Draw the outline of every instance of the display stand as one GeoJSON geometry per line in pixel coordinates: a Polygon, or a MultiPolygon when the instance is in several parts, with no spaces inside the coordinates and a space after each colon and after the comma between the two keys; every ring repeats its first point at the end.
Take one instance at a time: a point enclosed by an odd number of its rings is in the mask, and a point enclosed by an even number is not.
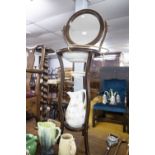
{"type": "MultiPolygon", "coordinates": [[[[61,123],[61,129],[63,134],[64,128],[65,128],[71,131],[78,132],[82,132],[83,137],[84,135],[85,153],[86,155],[90,155],[89,149],[88,138],[88,130],[89,126],[88,124],[89,120],[90,102],[90,95],[89,76],[89,72],[92,58],[95,56],[101,55],[100,54],[101,47],[106,35],[107,31],[107,25],[105,20],[104,22],[102,18],[96,11],[89,9],[84,9],[77,12],[71,16],[63,30],[64,34],[64,38],[66,42],[68,47],[66,48],[60,49],[57,53],[61,69],[61,74],[58,97],[59,118],[61,123]],[[83,77],[82,84],[83,82],[83,88],[81,89],[84,89],[86,93],[86,99],[85,114],[84,123],[79,127],[72,126],[67,123],[65,115],[66,115],[66,113],[63,108],[63,96],[65,79],[64,64],[63,59],[65,59],[71,62],[75,65],[77,63],[83,63],[83,69],[82,73],[79,72],[75,70],[73,72],[73,79],[75,80],[75,78],[79,77],[83,77]],[[94,32],[91,27],[93,22],[96,22],[94,28],[94,29],[98,28],[98,29],[93,36],[91,32],[94,32]],[[88,37],[83,35],[87,34],[93,37],[88,39],[88,37]],[[86,28],[86,24],[88,27],[87,32],[85,32],[86,28]],[[96,44],[97,43],[99,43],[99,46],[92,46],[96,44]],[[90,25],[90,30],[89,28],[90,25]]],[[[76,91],[75,87],[76,83],[75,81],[74,82],[74,92],[76,91]]]]}
{"type": "MultiPolygon", "coordinates": [[[[65,78],[64,73],[64,68],[63,59],[63,54],[66,52],[68,52],[63,49],[57,53],[61,68],[61,80],[59,90],[59,99],[58,97],[59,109],[60,115],[61,127],[62,133],[64,130],[64,128],[68,129],[68,130],[77,132],[81,131],[84,138],[85,150],[87,155],[89,154],[88,137],[88,122],[90,107],[90,97],[89,80],[89,71],[92,58],[92,56],[96,53],[93,51],[83,51],[80,53],[86,53],[88,54],[88,58],[85,63],[85,68],[84,73],[85,71],[84,82],[84,88],[86,91],[86,110],[85,121],[82,127],[80,128],[74,128],[68,125],[65,120],[65,114],[62,103],[63,99],[62,99],[64,87],[65,78]]],[[[71,49],[73,50],[75,49],[71,49]]],[[[71,51],[73,52],[75,51],[71,51]]],[[[75,61],[74,62],[75,64],[75,61]]]]}

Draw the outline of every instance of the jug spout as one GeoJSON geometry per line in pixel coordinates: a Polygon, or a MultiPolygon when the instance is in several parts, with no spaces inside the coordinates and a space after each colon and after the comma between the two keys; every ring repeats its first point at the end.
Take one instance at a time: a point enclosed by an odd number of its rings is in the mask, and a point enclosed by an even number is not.
{"type": "Polygon", "coordinates": [[[69,91],[69,92],[66,93],[71,97],[72,96],[72,92],[69,91]]]}

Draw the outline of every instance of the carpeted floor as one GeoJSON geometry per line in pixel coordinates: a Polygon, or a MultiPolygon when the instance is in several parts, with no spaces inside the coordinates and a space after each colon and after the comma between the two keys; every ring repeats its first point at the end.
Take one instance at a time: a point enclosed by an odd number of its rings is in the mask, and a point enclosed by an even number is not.
{"type": "MultiPolygon", "coordinates": [[[[88,132],[89,136],[89,141],[90,155],[104,155],[104,153],[106,150],[106,139],[107,137],[110,133],[115,135],[119,137],[120,139],[129,141],[129,134],[124,132],[123,131],[123,126],[119,124],[109,123],[104,122],[96,123],[96,125],[93,129],[92,124],[92,107],[95,102],[101,98],[97,97],[91,102],[91,107],[89,121],[89,128],[88,132]]],[[[73,134],[73,135],[75,139],[77,148],[77,152],[76,155],[85,155],[84,144],[83,137],[81,133],[82,132],[73,132],[65,130],[64,133],[68,133],[66,132],[73,134]]],[[[26,128],[26,132],[28,133],[32,133],[36,135],[37,135],[37,130],[34,129],[36,125],[36,123],[34,119],[27,121],[26,128]]],[[[126,155],[127,150],[128,146],[125,143],[121,145],[117,155],[126,155]]],[[[113,147],[110,152],[109,155],[114,155],[115,147],[113,147]]],[[[38,151],[36,155],[40,155],[40,151],[38,151]]],[[[57,126],[61,125],[58,122],[57,126]]]]}
{"type": "MultiPolygon", "coordinates": [[[[123,129],[122,125],[110,123],[101,123],[103,122],[96,124],[96,127],[92,128],[90,124],[89,133],[89,139],[90,155],[104,155],[104,153],[106,149],[106,139],[109,134],[110,133],[111,133],[118,136],[122,139],[128,140],[129,136],[128,133],[122,133],[123,129]]],[[[83,139],[83,135],[82,137],[81,133],[73,132],[75,133],[65,130],[65,134],[67,132],[72,133],[75,138],[77,148],[77,152],[76,155],[85,155],[83,139]]],[[[29,120],[31,121],[27,121],[26,128],[26,132],[29,133],[37,134],[37,130],[34,129],[34,128],[36,124],[35,120],[29,120]]],[[[126,144],[122,144],[117,155],[125,155],[127,149],[127,145],[126,144]]],[[[115,148],[114,146],[109,154],[109,155],[113,155],[115,148]]],[[[41,154],[38,151],[37,155],[41,154]]]]}

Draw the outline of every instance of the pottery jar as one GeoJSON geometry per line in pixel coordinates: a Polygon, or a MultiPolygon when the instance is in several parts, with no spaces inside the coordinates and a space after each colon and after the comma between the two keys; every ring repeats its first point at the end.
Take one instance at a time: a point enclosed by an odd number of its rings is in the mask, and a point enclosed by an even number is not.
{"type": "Polygon", "coordinates": [[[35,136],[32,134],[26,134],[26,151],[28,155],[35,155],[36,154],[37,144],[37,136],[35,136]]]}
{"type": "Polygon", "coordinates": [[[75,155],[76,153],[76,146],[75,141],[72,135],[68,133],[65,133],[61,135],[61,137],[59,145],[59,150],[58,155],[75,155]]]}

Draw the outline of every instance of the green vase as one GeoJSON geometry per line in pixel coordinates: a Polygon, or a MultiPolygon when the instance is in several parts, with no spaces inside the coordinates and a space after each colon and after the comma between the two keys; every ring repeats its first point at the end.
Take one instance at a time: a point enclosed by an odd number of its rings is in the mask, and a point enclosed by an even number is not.
{"type": "Polygon", "coordinates": [[[37,136],[35,136],[31,134],[26,134],[26,150],[28,154],[29,155],[35,155],[36,154],[37,144],[37,136]]]}
{"type": "Polygon", "coordinates": [[[61,129],[58,127],[56,127],[56,124],[52,122],[39,122],[37,123],[38,129],[38,137],[41,147],[41,155],[52,155],[54,154],[54,150],[53,147],[57,141],[61,134],[61,129]]]}

